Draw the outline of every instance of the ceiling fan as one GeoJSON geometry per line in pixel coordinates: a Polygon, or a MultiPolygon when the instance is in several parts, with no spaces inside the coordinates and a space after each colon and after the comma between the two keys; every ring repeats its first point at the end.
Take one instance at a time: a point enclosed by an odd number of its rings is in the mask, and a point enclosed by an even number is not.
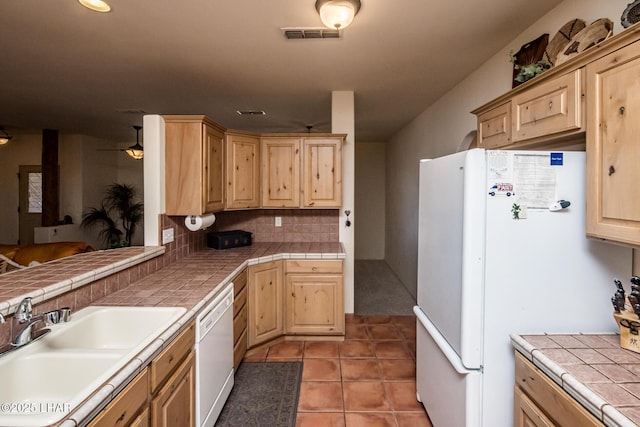
{"type": "Polygon", "coordinates": [[[98,151],[119,151],[124,152],[132,158],[136,160],[142,160],[144,154],[143,147],[139,141],[139,133],[143,126],[134,125],[133,127],[136,131],[136,143],[133,145],[125,149],[98,149],[98,151]]]}

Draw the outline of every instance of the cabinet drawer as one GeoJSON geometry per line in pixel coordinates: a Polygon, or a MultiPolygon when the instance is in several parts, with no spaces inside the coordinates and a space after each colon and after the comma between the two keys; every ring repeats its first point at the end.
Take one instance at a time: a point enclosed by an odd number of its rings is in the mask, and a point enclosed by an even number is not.
{"type": "Polygon", "coordinates": [[[246,330],[247,324],[247,308],[245,304],[242,309],[238,314],[238,315],[234,317],[233,326],[234,343],[236,343],[238,339],[244,330],[246,330]]]}
{"type": "Polygon", "coordinates": [[[236,317],[243,307],[245,307],[247,299],[247,289],[245,285],[240,292],[235,295],[233,306],[234,318],[236,317]]]}
{"type": "Polygon", "coordinates": [[[573,425],[582,427],[597,426],[601,427],[604,425],[541,371],[522,356],[520,353],[516,352],[515,363],[515,378],[516,386],[520,388],[556,425],[565,426],[573,425]]]}
{"type": "Polygon", "coordinates": [[[236,372],[246,352],[247,348],[247,332],[246,328],[245,328],[237,341],[234,346],[234,372],[236,372]]]}
{"type": "Polygon", "coordinates": [[[246,288],[247,280],[247,269],[244,269],[241,273],[236,276],[232,281],[234,284],[234,295],[236,299],[241,291],[246,288]]]}
{"type": "Polygon", "coordinates": [[[129,384],[118,395],[89,425],[91,427],[114,427],[127,426],[131,421],[139,410],[147,401],[149,390],[149,371],[146,369],[140,374],[129,384]]]}
{"type": "Polygon", "coordinates": [[[180,334],[151,364],[151,388],[152,392],[157,389],[188,354],[192,348],[195,342],[195,325],[193,322],[189,327],[180,334]]]}
{"type": "Polygon", "coordinates": [[[505,146],[511,144],[511,103],[508,102],[479,115],[477,119],[478,123],[478,148],[492,149],[505,146]]]}
{"type": "Polygon", "coordinates": [[[318,274],[331,273],[342,274],[343,268],[343,260],[288,260],[286,263],[286,273],[301,273],[305,274],[312,273],[320,273],[318,274]]]}
{"type": "Polygon", "coordinates": [[[538,137],[551,136],[560,133],[578,132],[584,130],[583,123],[582,93],[583,81],[581,68],[572,72],[536,86],[515,96],[512,100],[512,122],[513,142],[521,141],[538,137]]]}

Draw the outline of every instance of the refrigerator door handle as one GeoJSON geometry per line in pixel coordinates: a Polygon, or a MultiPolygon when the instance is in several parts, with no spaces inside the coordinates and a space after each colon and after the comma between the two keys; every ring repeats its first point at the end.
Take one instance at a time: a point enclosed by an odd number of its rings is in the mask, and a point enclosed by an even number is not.
{"type": "Polygon", "coordinates": [[[478,370],[470,370],[463,365],[459,356],[451,347],[441,334],[428,318],[422,309],[418,306],[414,306],[413,310],[418,320],[425,328],[455,370],[462,375],[469,374],[478,370]]]}

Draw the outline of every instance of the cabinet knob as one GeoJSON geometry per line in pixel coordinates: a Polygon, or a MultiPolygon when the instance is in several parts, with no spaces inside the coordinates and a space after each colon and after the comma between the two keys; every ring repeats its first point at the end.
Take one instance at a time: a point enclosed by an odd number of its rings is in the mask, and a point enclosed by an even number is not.
{"type": "Polygon", "coordinates": [[[615,173],[615,169],[613,165],[612,165],[609,167],[608,174],[610,176],[615,173]]]}
{"type": "Polygon", "coordinates": [[[621,116],[624,115],[625,111],[625,107],[623,106],[619,108],[619,112],[621,116]]]}

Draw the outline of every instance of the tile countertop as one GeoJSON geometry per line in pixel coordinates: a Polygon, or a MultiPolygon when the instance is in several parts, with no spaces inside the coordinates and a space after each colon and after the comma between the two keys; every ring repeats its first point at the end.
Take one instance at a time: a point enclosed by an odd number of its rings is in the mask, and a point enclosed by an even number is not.
{"type": "Polygon", "coordinates": [[[513,347],[528,359],[566,392],[580,403],[607,426],[640,426],[640,354],[621,348],[619,334],[580,334],[560,335],[552,334],[530,335],[510,335],[513,347]]]}
{"type": "MultiPolygon", "coordinates": [[[[114,398],[186,325],[196,318],[198,312],[240,272],[247,266],[271,261],[289,259],[345,259],[346,255],[341,242],[327,243],[255,243],[250,246],[225,250],[203,249],[139,279],[125,288],[110,294],[96,301],[91,305],[162,306],[181,306],[187,309],[186,314],[141,352],[106,383],[56,425],[62,427],[74,427],[85,424],[114,398]]],[[[0,276],[0,290],[0,311],[10,311],[24,296],[33,296],[35,301],[43,301],[51,297],[89,284],[95,280],[165,253],[163,247],[138,247],[109,251],[89,252],[87,257],[74,257],[66,262],[60,260],[0,276]],[[43,283],[44,287],[29,285],[28,274],[38,276],[38,283],[43,283]],[[94,268],[87,268],[87,260],[95,261],[94,268]]]]}

